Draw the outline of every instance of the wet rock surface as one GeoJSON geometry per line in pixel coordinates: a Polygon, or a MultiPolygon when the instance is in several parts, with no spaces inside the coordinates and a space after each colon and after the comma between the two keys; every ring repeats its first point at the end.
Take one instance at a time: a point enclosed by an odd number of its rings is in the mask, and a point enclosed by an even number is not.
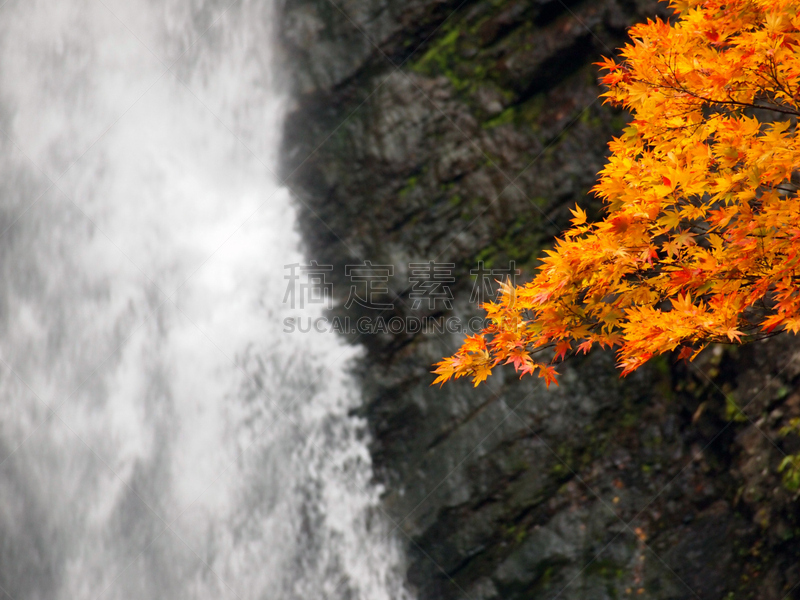
{"type": "MultiPolygon", "coordinates": [[[[376,474],[386,490],[384,505],[408,551],[408,577],[421,599],[622,598],[800,598],[800,531],[797,496],[782,484],[778,467],[785,454],[800,450],[800,437],[780,431],[800,412],[800,347],[793,337],[781,337],[739,349],[713,349],[688,366],[663,358],[621,381],[611,354],[595,353],[564,365],[559,388],[547,390],[539,381],[502,370],[477,389],[463,381],[431,389],[431,364],[458,347],[460,334],[348,334],[366,353],[355,369],[364,396],[361,414],[369,423],[376,474]]],[[[309,259],[334,266],[332,277],[336,305],[330,317],[460,317],[462,321],[479,314],[470,298],[475,279],[469,273],[481,260],[488,269],[515,265],[528,275],[538,254],[567,223],[575,202],[596,216],[600,208],[589,192],[606,155],[608,141],[625,123],[626,115],[601,104],[594,61],[623,44],[628,25],[665,11],[653,1],[440,0],[286,0],[280,38],[293,98],[285,128],[282,173],[296,198],[309,259]],[[344,267],[365,263],[395,266],[380,311],[347,303],[352,284],[344,267]],[[416,306],[409,263],[453,263],[453,303],[416,306]]]]}

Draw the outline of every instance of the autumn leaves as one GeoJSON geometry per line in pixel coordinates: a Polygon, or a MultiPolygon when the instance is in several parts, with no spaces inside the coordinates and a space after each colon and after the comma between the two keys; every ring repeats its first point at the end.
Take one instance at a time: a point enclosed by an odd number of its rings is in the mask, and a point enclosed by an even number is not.
{"type": "Polygon", "coordinates": [[[796,136],[800,99],[800,0],[694,0],[671,2],[677,16],[673,24],[655,20],[631,28],[632,42],[621,51],[620,60],[604,59],[600,64],[607,101],[632,111],[633,122],[609,144],[611,155],[593,191],[606,203],[606,218],[589,224],[585,213],[576,207],[571,227],[545,255],[532,281],[516,288],[504,285],[500,301],[483,305],[491,324],[483,333],[468,338],[457,352],[436,365],[437,383],[465,376],[480,384],[498,364],[511,364],[522,375],[535,373],[550,384],[556,376],[553,364],[576,352],[587,352],[595,346],[616,348],[623,375],[632,372],[653,356],[678,349],[681,358],[691,358],[711,342],[744,342],[780,331],[800,332],[800,200],[798,196],[800,153],[796,136]]]}

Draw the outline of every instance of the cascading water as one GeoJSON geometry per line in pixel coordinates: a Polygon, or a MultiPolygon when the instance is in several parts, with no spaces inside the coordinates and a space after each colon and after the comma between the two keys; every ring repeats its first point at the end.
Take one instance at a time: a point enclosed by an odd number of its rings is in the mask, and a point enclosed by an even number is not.
{"type": "Polygon", "coordinates": [[[273,177],[282,103],[275,91],[270,51],[272,3],[253,0],[8,0],[0,8],[0,262],[3,286],[0,299],[0,587],[12,600],[190,598],[375,600],[405,598],[398,551],[379,512],[367,454],[356,422],[346,415],[353,401],[342,365],[354,355],[330,335],[281,334],[284,265],[301,261],[289,196],[273,177]]]}

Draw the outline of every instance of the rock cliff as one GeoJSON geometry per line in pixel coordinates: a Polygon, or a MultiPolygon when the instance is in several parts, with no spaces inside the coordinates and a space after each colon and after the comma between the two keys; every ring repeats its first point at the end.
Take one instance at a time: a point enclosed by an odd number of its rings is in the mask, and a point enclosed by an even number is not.
{"type": "MultiPolygon", "coordinates": [[[[431,389],[431,364],[457,347],[459,332],[343,333],[366,351],[356,367],[377,475],[386,490],[384,505],[408,551],[408,579],[421,600],[557,598],[800,598],[800,532],[796,496],[783,485],[777,468],[785,453],[799,450],[800,438],[780,432],[800,411],[800,346],[790,337],[733,350],[713,349],[689,367],[663,358],[621,381],[611,355],[599,353],[569,362],[555,390],[504,371],[475,390],[466,381],[431,389]]],[[[626,115],[601,104],[594,62],[623,44],[628,25],[666,10],[650,0],[405,0],[285,0],[280,17],[281,50],[292,100],[286,123],[281,170],[297,201],[308,257],[335,266],[331,276],[336,304],[330,316],[357,318],[459,318],[461,323],[478,314],[474,302],[476,268],[530,272],[538,253],[566,223],[575,202],[596,216],[600,208],[589,192],[606,154],[608,141],[624,124],[626,115]],[[355,282],[346,265],[393,265],[376,308],[356,302],[345,308],[355,282]],[[413,263],[443,265],[453,297],[420,304],[413,263]]]]}

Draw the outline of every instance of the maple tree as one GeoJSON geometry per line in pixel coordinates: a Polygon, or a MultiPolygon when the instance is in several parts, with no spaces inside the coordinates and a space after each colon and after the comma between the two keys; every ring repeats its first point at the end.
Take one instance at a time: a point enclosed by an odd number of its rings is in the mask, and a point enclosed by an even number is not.
{"type": "Polygon", "coordinates": [[[604,201],[605,217],[589,224],[585,212],[576,206],[572,226],[543,257],[532,281],[517,287],[501,282],[501,299],[484,305],[490,325],[480,333],[467,338],[455,354],[436,364],[437,383],[469,375],[477,386],[500,364],[512,364],[520,375],[538,373],[549,384],[557,379],[554,364],[577,352],[587,353],[593,346],[616,348],[623,376],[633,371],[653,356],[678,349],[678,358],[692,359],[711,342],[742,343],[784,331],[800,332],[800,150],[796,136],[800,111],[800,0],[674,0],[669,3],[676,14],[670,23],[656,18],[630,28],[632,41],[621,50],[620,58],[601,61],[606,101],[632,111],[631,124],[609,144],[611,155],[592,191],[604,201]]]}

